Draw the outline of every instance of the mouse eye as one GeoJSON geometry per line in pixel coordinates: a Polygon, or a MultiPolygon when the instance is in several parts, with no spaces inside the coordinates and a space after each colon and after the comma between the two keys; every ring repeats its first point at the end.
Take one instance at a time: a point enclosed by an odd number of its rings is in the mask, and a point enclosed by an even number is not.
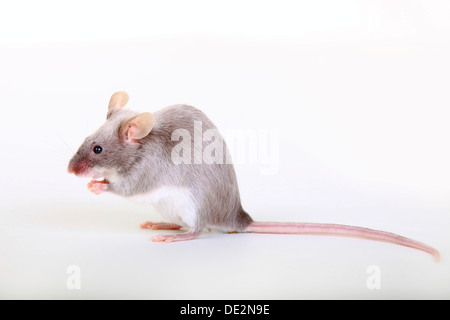
{"type": "Polygon", "coordinates": [[[96,154],[100,154],[103,150],[104,149],[100,146],[96,146],[93,148],[93,152],[96,154]]]}

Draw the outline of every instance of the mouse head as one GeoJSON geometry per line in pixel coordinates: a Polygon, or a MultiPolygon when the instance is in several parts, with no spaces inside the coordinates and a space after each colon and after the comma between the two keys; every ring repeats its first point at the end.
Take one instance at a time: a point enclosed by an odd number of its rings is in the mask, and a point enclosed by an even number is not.
{"type": "Polygon", "coordinates": [[[136,160],[137,151],[154,126],[154,119],[152,114],[147,112],[141,114],[123,108],[127,103],[129,98],[126,92],[120,91],[113,94],[109,103],[106,122],[93,134],[85,139],[85,140],[71,160],[68,167],[69,173],[73,173],[78,176],[90,177],[94,179],[104,178],[107,180],[120,172],[125,172],[136,160]]]}

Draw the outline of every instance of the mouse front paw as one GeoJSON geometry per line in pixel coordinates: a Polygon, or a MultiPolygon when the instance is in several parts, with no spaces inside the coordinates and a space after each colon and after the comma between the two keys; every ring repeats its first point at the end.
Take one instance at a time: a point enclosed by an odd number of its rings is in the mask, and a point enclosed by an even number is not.
{"type": "Polygon", "coordinates": [[[87,184],[88,190],[97,195],[98,195],[108,190],[108,188],[109,182],[108,182],[105,180],[100,181],[94,180],[93,180],[87,184]]]}

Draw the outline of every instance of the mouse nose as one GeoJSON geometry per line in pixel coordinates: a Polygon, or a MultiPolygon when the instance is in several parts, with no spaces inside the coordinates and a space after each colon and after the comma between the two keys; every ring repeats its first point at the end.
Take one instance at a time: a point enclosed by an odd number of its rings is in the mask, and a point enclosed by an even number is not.
{"type": "Polygon", "coordinates": [[[75,171],[72,165],[70,164],[72,163],[70,163],[67,169],[68,173],[70,174],[75,173],[75,171]]]}
{"type": "Polygon", "coordinates": [[[73,173],[75,174],[76,173],[75,166],[75,162],[72,158],[70,162],[69,162],[67,170],[69,174],[73,174],[73,173]]]}
{"type": "Polygon", "coordinates": [[[88,174],[90,170],[93,166],[94,165],[87,160],[76,155],[69,163],[68,167],[67,169],[69,174],[74,174],[78,176],[80,175],[84,175],[88,174]]]}

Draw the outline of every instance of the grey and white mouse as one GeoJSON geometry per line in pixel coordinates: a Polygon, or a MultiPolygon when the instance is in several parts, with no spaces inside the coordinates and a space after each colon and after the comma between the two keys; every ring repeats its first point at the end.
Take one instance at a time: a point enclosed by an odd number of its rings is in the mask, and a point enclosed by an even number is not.
{"type": "MultiPolygon", "coordinates": [[[[113,94],[109,103],[106,122],[93,134],[86,139],[71,160],[68,167],[69,173],[94,179],[88,183],[88,189],[95,194],[110,192],[139,202],[153,205],[167,222],[158,223],[148,222],[141,224],[142,228],[166,230],[178,230],[185,226],[189,229],[185,233],[153,236],[152,241],[168,242],[196,239],[205,228],[226,232],[241,232],[287,234],[311,234],[348,236],[389,242],[418,249],[431,254],[438,262],[440,254],[436,249],[420,242],[391,233],[359,227],[331,224],[307,223],[255,222],[242,207],[237,180],[233,165],[229,161],[199,160],[197,155],[204,156],[203,150],[208,147],[209,141],[186,138],[213,132],[214,139],[224,140],[213,123],[203,112],[191,106],[185,105],[173,105],[152,113],[140,113],[123,108],[129,100],[127,92],[120,91],[113,94]],[[182,142],[187,149],[179,148],[182,142]],[[185,150],[193,150],[190,155],[185,150]]],[[[223,149],[214,151],[220,155],[227,154],[226,145],[223,141],[223,149]]]]}

